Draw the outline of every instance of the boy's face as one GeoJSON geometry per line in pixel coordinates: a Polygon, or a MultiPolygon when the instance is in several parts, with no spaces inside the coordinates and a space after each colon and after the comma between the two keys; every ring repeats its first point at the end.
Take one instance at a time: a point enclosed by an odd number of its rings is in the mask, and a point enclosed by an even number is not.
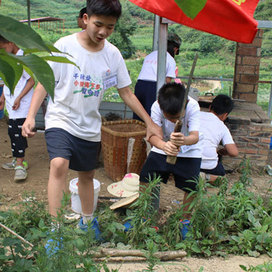
{"type": "Polygon", "coordinates": [[[166,113],[167,112],[163,112],[164,117],[171,122],[176,123],[176,121],[180,119],[181,117],[181,112],[178,113],[174,115],[166,113]]]}
{"type": "Polygon", "coordinates": [[[78,27],[82,29],[86,29],[87,26],[86,25],[83,20],[83,18],[77,17],[77,19],[78,27]]]}
{"type": "Polygon", "coordinates": [[[9,42],[0,42],[0,49],[4,49],[7,53],[12,53],[13,51],[13,43],[9,42]]]}
{"type": "Polygon", "coordinates": [[[111,35],[114,30],[115,25],[117,21],[117,18],[111,16],[97,15],[93,15],[89,17],[88,16],[87,14],[84,14],[83,18],[84,22],[87,26],[86,30],[92,43],[97,46],[97,45],[104,44],[104,40],[111,35]]]}

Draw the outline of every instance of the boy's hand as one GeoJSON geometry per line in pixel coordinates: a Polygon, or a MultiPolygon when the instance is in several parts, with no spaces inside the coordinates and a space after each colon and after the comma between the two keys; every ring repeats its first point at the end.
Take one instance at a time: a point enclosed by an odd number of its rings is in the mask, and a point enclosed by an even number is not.
{"type": "Polygon", "coordinates": [[[17,97],[14,102],[13,106],[12,107],[13,110],[17,110],[20,106],[20,100],[22,100],[18,97],[17,97]]]}
{"type": "Polygon", "coordinates": [[[35,128],[35,119],[33,118],[34,119],[30,118],[27,118],[24,123],[22,127],[22,135],[27,138],[29,137],[33,137],[35,134],[36,129],[35,128]]]}
{"type": "Polygon", "coordinates": [[[163,149],[164,152],[168,155],[173,156],[177,156],[178,153],[180,148],[178,147],[170,141],[167,141],[164,146],[163,149]]]}
{"type": "Polygon", "coordinates": [[[175,145],[179,147],[182,145],[185,145],[185,138],[184,134],[183,134],[180,132],[175,132],[171,133],[170,137],[170,141],[175,145]]]}

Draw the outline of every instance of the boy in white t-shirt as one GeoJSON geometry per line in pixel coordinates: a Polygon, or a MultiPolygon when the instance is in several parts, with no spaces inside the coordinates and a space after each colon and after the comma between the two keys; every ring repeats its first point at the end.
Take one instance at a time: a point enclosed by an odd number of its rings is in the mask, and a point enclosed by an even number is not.
{"type": "MultiPolygon", "coordinates": [[[[151,108],[152,104],[156,101],[157,87],[157,69],[158,61],[157,63],[158,56],[158,52],[159,51],[155,50],[145,57],[143,64],[136,83],[135,88],[135,94],[149,115],[151,115],[151,108]]],[[[174,57],[179,54],[180,47],[182,42],[180,38],[177,34],[173,33],[169,33],[168,36],[166,58],[166,74],[165,83],[169,83],[176,78],[176,67],[177,69],[176,63],[174,57]]],[[[141,120],[134,112],[133,117],[134,119],[141,120]]]]}
{"type": "Polygon", "coordinates": [[[201,166],[201,176],[206,180],[212,183],[220,176],[225,176],[225,170],[223,166],[218,157],[218,155],[228,155],[232,157],[238,156],[238,150],[229,130],[224,123],[224,122],[233,108],[233,101],[229,96],[221,94],[215,97],[210,107],[209,112],[200,112],[200,122],[201,124],[200,131],[203,135],[203,148],[201,166]],[[223,147],[224,148],[218,149],[220,143],[222,143],[223,147]]]}
{"type": "Polygon", "coordinates": [[[185,220],[180,220],[183,226],[182,231],[183,238],[185,238],[191,216],[189,209],[190,204],[195,196],[189,196],[189,192],[197,190],[197,184],[199,176],[201,159],[201,144],[199,141],[199,115],[200,109],[197,101],[188,96],[185,115],[182,119],[182,127],[180,132],[173,132],[176,121],[180,119],[185,92],[185,86],[174,82],[163,85],[159,91],[158,100],[153,103],[151,110],[151,118],[162,130],[164,138],[162,139],[155,135],[150,138],[150,142],[153,146],[149,154],[140,174],[140,181],[143,183],[149,181],[149,177],[154,178],[160,176],[162,182],[167,183],[170,174],[173,174],[175,181],[175,186],[185,192],[183,200],[184,210],[183,216],[185,220]],[[166,159],[167,155],[178,156],[175,165],[167,163],[166,159]]]}
{"type": "MultiPolygon", "coordinates": [[[[0,110],[4,108],[4,103],[6,103],[6,108],[9,116],[8,127],[8,132],[10,139],[11,143],[11,147],[13,158],[12,162],[2,164],[2,168],[7,169],[15,169],[14,181],[20,181],[27,179],[27,171],[28,165],[26,161],[24,160],[25,156],[25,149],[28,147],[26,138],[22,136],[22,132],[21,127],[25,120],[27,116],[30,105],[31,100],[33,93],[33,87],[35,83],[34,79],[23,69],[23,73],[16,86],[13,95],[6,85],[4,86],[3,93],[0,100],[0,110]]],[[[18,56],[23,56],[23,51],[13,43],[8,41],[4,37],[0,36],[0,48],[5,50],[6,52],[14,54],[18,56]]]]}
{"type": "MultiPolygon", "coordinates": [[[[77,171],[79,180],[78,185],[79,196],[81,201],[83,215],[78,225],[84,230],[88,227],[87,223],[92,222],[92,226],[96,229],[97,223],[93,217],[93,206],[94,194],[93,181],[95,169],[101,138],[101,117],[99,111],[99,107],[105,90],[110,87],[117,86],[119,94],[126,104],[144,120],[147,126],[147,139],[151,135],[160,133],[159,129],[153,122],[129,87],[131,81],[123,58],[119,50],[105,39],[112,34],[121,12],[121,6],[119,0],[87,0],[87,12],[83,16],[83,21],[87,26],[85,30],[62,38],[56,42],[55,46],[61,51],[69,54],[68,58],[77,64],[77,66],[55,62],[50,64],[53,70],[55,78],[54,102],[50,98],[45,118],[45,136],[50,159],[50,171],[48,185],[49,212],[55,218],[61,206],[61,200],[66,188],[66,179],[68,172],[68,168],[77,171]]],[[[35,116],[47,92],[40,83],[38,84],[33,96],[28,116],[23,126],[23,134],[27,137],[34,136],[35,116]]]]}

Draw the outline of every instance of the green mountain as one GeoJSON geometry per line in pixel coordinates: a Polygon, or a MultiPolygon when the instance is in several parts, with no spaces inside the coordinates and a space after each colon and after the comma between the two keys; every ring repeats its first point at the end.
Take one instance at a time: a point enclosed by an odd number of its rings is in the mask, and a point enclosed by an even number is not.
{"type": "MultiPolygon", "coordinates": [[[[86,0],[45,0],[47,1],[41,0],[30,0],[30,4],[31,6],[30,10],[31,18],[47,17],[47,16],[60,18],[65,20],[65,28],[74,28],[77,26],[77,22],[76,17],[80,9],[86,5],[86,0]]],[[[10,16],[18,20],[22,20],[27,19],[27,0],[2,0],[0,7],[0,13],[4,15],[10,16]]]]}
{"type": "MultiPolygon", "coordinates": [[[[65,28],[72,28],[76,27],[76,17],[80,9],[86,5],[86,0],[30,0],[31,6],[31,18],[45,17],[48,16],[60,18],[65,19],[65,28]]],[[[0,7],[0,14],[7,15],[13,17],[18,20],[27,19],[27,0],[2,0],[0,7]]],[[[255,18],[261,20],[272,20],[272,0],[260,0],[255,13],[255,18]]],[[[129,11],[131,15],[141,19],[141,21],[148,19],[152,19],[154,15],[144,10],[139,8],[127,0],[121,0],[122,3],[129,2],[125,4],[127,4],[129,11]]]]}

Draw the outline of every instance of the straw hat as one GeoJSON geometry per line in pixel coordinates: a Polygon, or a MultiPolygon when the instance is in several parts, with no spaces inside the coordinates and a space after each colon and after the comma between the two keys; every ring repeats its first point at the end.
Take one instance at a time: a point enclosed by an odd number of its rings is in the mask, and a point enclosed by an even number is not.
{"type": "Polygon", "coordinates": [[[139,179],[139,175],[138,175],[134,173],[129,173],[125,175],[121,181],[114,183],[110,184],[107,188],[108,192],[113,195],[119,197],[129,197],[133,195],[138,192],[139,192],[139,186],[140,182],[139,179]]]}
{"type": "Polygon", "coordinates": [[[122,207],[126,206],[132,203],[139,197],[139,193],[135,193],[135,194],[129,197],[127,197],[118,201],[110,206],[111,211],[112,210],[122,207]]]}

